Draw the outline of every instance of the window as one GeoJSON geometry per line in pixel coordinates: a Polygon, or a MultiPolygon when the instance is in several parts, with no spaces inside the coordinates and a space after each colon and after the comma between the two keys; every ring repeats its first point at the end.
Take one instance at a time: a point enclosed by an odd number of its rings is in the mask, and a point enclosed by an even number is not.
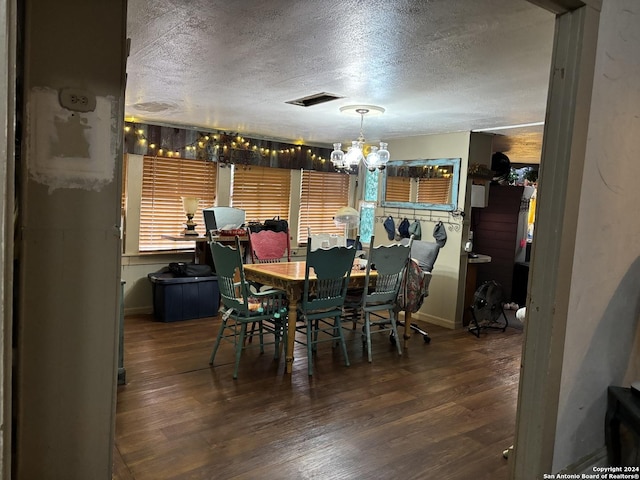
{"type": "Polygon", "coordinates": [[[312,234],[325,233],[344,234],[343,230],[335,225],[333,219],[336,212],[342,207],[349,205],[349,176],[342,173],[323,172],[304,170],[302,176],[300,214],[298,233],[298,244],[306,244],[308,236],[308,228],[312,234]]]}
{"type": "Polygon", "coordinates": [[[418,184],[418,191],[417,200],[419,203],[440,204],[444,204],[451,203],[451,185],[452,181],[451,177],[440,177],[436,178],[420,178],[418,184]]]}
{"type": "Polygon", "coordinates": [[[121,211],[121,229],[123,237],[122,246],[122,253],[125,253],[126,245],[127,223],[126,225],[127,187],[128,165],[129,161],[128,159],[128,155],[124,154],[122,160],[122,168],[121,211]]]}
{"type": "MultiPolygon", "coordinates": [[[[143,172],[140,214],[139,251],[176,250],[176,242],[163,239],[162,235],[177,235],[183,231],[186,220],[181,197],[190,196],[199,198],[199,208],[193,220],[201,227],[203,222],[202,209],[214,205],[216,186],[216,163],[202,160],[145,156],[143,160],[143,172]]],[[[192,245],[183,248],[194,249],[192,245]]],[[[202,232],[203,228],[195,228],[202,232]]]]}
{"type": "Polygon", "coordinates": [[[234,166],[231,195],[231,206],[245,210],[247,221],[261,221],[278,216],[282,219],[288,220],[290,203],[291,171],[287,169],[253,166],[239,166],[234,166]]]}
{"type": "Polygon", "coordinates": [[[411,177],[391,176],[387,178],[385,199],[388,201],[403,202],[411,202],[411,177]]]}

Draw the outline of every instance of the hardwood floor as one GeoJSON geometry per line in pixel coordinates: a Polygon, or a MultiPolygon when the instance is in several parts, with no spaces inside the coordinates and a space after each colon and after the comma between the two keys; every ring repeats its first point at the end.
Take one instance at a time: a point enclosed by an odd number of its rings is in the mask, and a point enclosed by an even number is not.
{"type": "Polygon", "coordinates": [[[386,334],[373,335],[373,363],[368,364],[358,333],[347,331],[351,366],[345,367],[338,348],[333,352],[329,343],[320,344],[312,378],[308,377],[304,346],[297,346],[293,374],[284,374],[284,360],[274,362],[271,347],[262,356],[256,348],[243,353],[238,380],[232,380],[233,360],[231,345],[222,345],[214,368],[209,366],[208,359],[219,324],[219,317],[171,323],[155,322],[150,315],[125,318],[125,363],[127,384],[118,388],[113,478],[118,480],[201,479],[417,479],[458,480],[507,479],[508,465],[501,452],[513,442],[522,336],[520,328],[482,333],[479,339],[464,330],[453,331],[428,325],[432,342],[426,345],[418,335],[411,338],[409,351],[398,357],[386,334]]]}

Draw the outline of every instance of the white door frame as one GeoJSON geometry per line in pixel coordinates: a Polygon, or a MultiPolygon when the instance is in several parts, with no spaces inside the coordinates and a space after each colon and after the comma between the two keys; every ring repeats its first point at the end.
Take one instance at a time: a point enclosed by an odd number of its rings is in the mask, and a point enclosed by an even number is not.
{"type": "Polygon", "coordinates": [[[573,263],[577,221],[586,143],[601,0],[582,2],[575,0],[527,0],[557,14],[546,116],[544,131],[536,217],[536,235],[532,247],[532,256],[527,297],[527,319],[521,365],[514,452],[510,457],[510,479],[515,480],[528,480],[551,472],[553,459],[568,305],[569,290],[573,263]]]}
{"type": "Polygon", "coordinates": [[[0,129],[2,137],[0,141],[0,199],[3,206],[0,210],[0,267],[2,274],[0,281],[0,355],[2,359],[2,366],[0,370],[0,423],[2,427],[0,435],[0,478],[11,478],[11,443],[12,431],[11,427],[12,371],[13,273],[14,206],[15,138],[15,93],[16,31],[16,0],[0,0],[0,57],[5,59],[0,65],[0,129]]]}
{"type": "MultiPolygon", "coordinates": [[[[590,96],[595,48],[600,0],[526,0],[558,15],[554,46],[554,68],[551,80],[540,177],[541,188],[537,214],[540,232],[561,229],[562,235],[538,235],[534,242],[528,295],[530,302],[523,353],[516,431],[516,447],[513,457],[511,479],[530,479],[532,472],[550,472],[553,455],[558,396],[566,321],[566,291],[573,254],[573,237],[570,228],[575,222],[580,187],[568,184],[569,175],[581,175],[586,139],[586,125],[590,96]],[[573,63],[576,68],[571,76],[558,65],[560,60],[573,63]],[[536,255],[544,256],[544,262],[535,262],[536,255]]],[[[4,207],[0,212],[0,266],[4,275],[0,284],[0,333],[2,361],[0,372],[0,422],[2,426],[0,454],[0,478],[10,478],[11,448],[11,362],[13,258],[14,161],[15,64],[16,0],[0,0],[0,34],[4,40],[0,44],[5,60],[0,67],[0,88],[2,95],[0,106],[0,124],[3,140],[0,144],[0,198],[4,207]]]]}

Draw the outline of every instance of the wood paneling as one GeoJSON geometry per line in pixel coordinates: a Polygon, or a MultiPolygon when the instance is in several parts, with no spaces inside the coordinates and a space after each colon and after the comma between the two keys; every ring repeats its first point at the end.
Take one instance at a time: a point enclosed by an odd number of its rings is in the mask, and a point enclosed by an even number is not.
{"type": "Polygon", "coordinates": [[[517,225],[523,187],[491,185],[489,189],[488,207],[482,208],[473,208],[472,213],[472,219],[471,228],[474,233],[474,251],[491,256],[491,263],[480,265],[478,269],[478,285],[487,280],[494,280],[503,286],[506,301],[511,301],[511,296],[517,237],[517,225]]]}
{"type": "Polygon", "coordinates": [[[304,346],[297,347],[292,376],[284,374],[284,361],[275,362],[269,349],[262,355],[255,349],[243,352],[238,380],[232,380],[233,356],[231,345],[222,345],[214,368],[207,363],[220,318],[167,323],[153,322],[150,316],[138,316],[125,319],[125,362],[128,384],[118,389],[114,479],[287,479],[310,478],[335,479],[373,479],[384,478],[474,480],[507,478],[507,463],[501,452],[513,442],[522,332],[511,327],[505,332],[489,332],[477,338],[466,331],[429,326],[431,344],[425,344],[420,336],[414,336],[400,358],[386,335],[373,335],[374,363],[368,363],[362,347],[360,332],[346,331],[351,367],[345,367],[340,353],[329,344],[319,345],[312,378],[308,377],[304,346]]]}

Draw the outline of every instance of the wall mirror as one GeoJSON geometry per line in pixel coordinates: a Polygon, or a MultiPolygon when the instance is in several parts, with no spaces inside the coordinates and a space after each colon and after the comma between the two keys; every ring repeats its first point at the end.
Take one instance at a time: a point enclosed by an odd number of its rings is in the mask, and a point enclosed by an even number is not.
{"type": "Polygon", "coordinates": [[[406,208],[452,211],[457,209],[458,189],[460,178],[461,158],[445,158],[441,159],[415,160],[401,160],[388,162],[382,178],[382,206],[406,208]]]}

